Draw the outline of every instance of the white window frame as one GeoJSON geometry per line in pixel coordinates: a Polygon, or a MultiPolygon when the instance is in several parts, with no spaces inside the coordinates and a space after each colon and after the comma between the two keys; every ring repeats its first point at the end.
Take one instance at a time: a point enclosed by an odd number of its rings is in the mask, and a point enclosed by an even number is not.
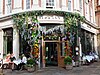
{"type": "Polygon", "coordinates": [[[54,8],[55,6],[55,0],[46,0],[46,8],[54,8]],[[48,3],[48,4],[47,5],[47,3],[48,3]]]}

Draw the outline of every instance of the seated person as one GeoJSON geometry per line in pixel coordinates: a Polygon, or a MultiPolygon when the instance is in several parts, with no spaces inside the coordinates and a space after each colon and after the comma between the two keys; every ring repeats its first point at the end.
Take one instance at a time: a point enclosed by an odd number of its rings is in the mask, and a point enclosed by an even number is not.
{"type": "Polygon", "coordinates": [[[8,68],[9,64],[11,61],[10,59],[11,55],[9,52],[3,60],[3,61],[4,62],[0,61],[1,65],[2,63],[1,67],[6,68],[8,68]]]}
{"type": "Polygon", "coordinates": [[[22,54],[22,58],[20,64],[19,63],[17,68],[18,70],[23,69],[23,66],[27,63],[27,59],[24,54],[22,54]]]}
{"type": "Polygon", "coordinates": [[[10,59],[11,63],[12,62],[17,59],[15,58],[14,54],[11,54],[10,59]]]}

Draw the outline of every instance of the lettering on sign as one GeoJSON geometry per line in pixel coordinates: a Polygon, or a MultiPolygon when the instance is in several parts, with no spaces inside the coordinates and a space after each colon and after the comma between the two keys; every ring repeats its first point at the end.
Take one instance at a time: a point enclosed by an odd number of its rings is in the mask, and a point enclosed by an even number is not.
{"type": "Polygon", "coordinates": [[[39,16],[39,19],[61,19],[61,17],[59,16],[39,16]]]}
{"type": "Polygon", "coordinates": [[[50,23],[50,21],[58,23],[56,22],[60,23],[63,23],[64,21],[64,20],[62,16],[50,15],[45,15],[43,16],[38,16],[38,20],[41,22],[45,22],[49,21],[50,23]]]}

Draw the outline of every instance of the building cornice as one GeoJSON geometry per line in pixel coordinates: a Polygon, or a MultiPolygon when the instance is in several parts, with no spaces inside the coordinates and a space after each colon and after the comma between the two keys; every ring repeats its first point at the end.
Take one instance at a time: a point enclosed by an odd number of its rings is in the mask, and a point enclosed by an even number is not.
{"type": "Polygon", "coordinates": [[[91,21],[86,20],[83,22],[89,25],[94,28],[99,30],[100,28],[99,26],[96,26],[98,25],[90,22],[91,21]]]}
{"type": "Polygon", "coordinates": [[[0,22],[3,21],[7,20],[12,18],[11,14],[10,16],[1,17],[0,20],[0,22]]]}
{"type": "MultiPolygon", "coordinates": [[[[89,21],[85,19],[84,23],[88,24],[89,25],[94,28],[99,30],[100,29],[99,25],[98,27],[97,24],[92,23],[89,21]]],[[[11,14],[7,16],[0,17],[0,22],[5,20],[12,19],[12,15],[15,14],[16,14],[18,13],[14,13],[12,14],[11,14]]],[[[62,11],[65,12],[67,11],[62,11]]],[[[23,12],[18,12],[21,13],[23,12]]],[[[28,12],[28,11],[27,10],[27,12],[28,12]]],[[[69,11],[69,13],[70,13],[70,12],[69,11]]]]}
{"type": "Polygon", "coordinates": [[[99,13],[100,11],[100,10],[96,10],[95,13],[99,13]]]}

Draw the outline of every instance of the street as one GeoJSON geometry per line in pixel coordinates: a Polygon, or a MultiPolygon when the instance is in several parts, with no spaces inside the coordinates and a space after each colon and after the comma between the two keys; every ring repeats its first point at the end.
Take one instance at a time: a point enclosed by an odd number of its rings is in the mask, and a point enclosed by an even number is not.
{"type": "Polygon", "coordinates": [[[23,71],[19,71],[15,70],[16,71],[12,71],[9,69],[4,69],[4,74],[7,75],[100,75],[100,60],[99,62],[95,62],[89,65],[85,65],[77,67],[73,67],[73,69],[71,70],[67,70],[63,68],[53,67],[47,67],[43,69],[37,70],[39,71],[32,72],[30,73],[24,70],[23,71]]]}

